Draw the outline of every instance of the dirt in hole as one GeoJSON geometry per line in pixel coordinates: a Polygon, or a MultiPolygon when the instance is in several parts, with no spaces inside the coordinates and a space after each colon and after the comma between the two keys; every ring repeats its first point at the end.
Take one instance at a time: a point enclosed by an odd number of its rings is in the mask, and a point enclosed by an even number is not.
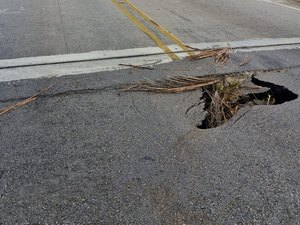
{"type": "Polygon", "coordinates": [[[298,95],[292,92],[283,86],[278,85],[268,82],[262,81],[258,79],[253,75],[251,78],[251,83],[255,85],[250,92],[245,92],[242,87],[241,80],[237,79],[230,79],[226,78],[221,82],[204,89],[204,93],[200,100],[205,101],[205,107],[204,109],[207,113],[205,118],[200,125],[196,125],[200,129],[208,129],[217,127],[222,125],[225,123],[237,113],[239,109],[246,106],[263,105],[276,105],[281,104],[285,102],[290,101],[297,99],[298,95]],[[262,88],[268,89],[264,91],[261,91],[262,88]]]}

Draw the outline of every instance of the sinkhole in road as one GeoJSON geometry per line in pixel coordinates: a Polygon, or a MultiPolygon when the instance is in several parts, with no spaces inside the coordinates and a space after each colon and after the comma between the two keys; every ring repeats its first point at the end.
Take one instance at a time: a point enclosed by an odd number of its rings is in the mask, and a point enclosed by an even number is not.
{"type": "Polygon", "coordinates": [[[208,129],[217,127],[222,125],[230,119],[235,116],[240,109],[247,106],[249,107],[257,105],[278,105],[290,101],[297,99],[298,95],[289,90],[285,87],[268,82],[260,80],[254,76],[251,77],[251,82],[255,85],[259,87],[267,88],[268,90],[262,92],[258,92],[254,93],[252,92],[244,94],[241,90],[241,86],[239,80],[227,81],[225,80],[221,83],[215,84],[208,87],[204,89],[204,93],[200,100],[205,103],[204,109],[206,113],[205,118],[202,122],[196,125],[200,129],[208,129]]]}

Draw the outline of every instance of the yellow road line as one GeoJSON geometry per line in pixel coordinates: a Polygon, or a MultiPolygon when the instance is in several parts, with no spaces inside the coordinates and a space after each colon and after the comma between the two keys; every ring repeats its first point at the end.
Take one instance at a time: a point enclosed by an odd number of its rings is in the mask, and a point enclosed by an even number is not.
{"type": "MultiPolygon", "coordinates": [[[[179,60],[179,57],[169,48],[152,32],[145,26],[140,22],[125,8],[116,0],[112,0],[112,1],[127,17],[141,30],[153,40],[156,44],[159,47],[167,54],[168,54],[171,59],[175,61],[175,60],[179,60]]],[[[124,2],[123,0],[122,2],[124,2]]]]}
{"type": "Polygon", "coordinates": [[[153,19],[145,13],[139,9],[129,1],[127,0],[122,1],[124,2],[133,10],[146,20],[154,25],[158,30],[175,43],[182,48],[183,51],[192,56],[193,54],[192,50],[187,47],[186,46],[182,41],[169,31],[164,27],[158,23],[153,19]]]}

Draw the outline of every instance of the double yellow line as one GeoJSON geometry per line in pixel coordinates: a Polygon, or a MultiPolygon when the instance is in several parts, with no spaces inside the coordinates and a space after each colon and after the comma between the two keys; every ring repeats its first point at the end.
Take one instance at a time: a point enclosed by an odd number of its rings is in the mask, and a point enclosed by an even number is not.
{"type": "Polygon", "coordinates": [[[176,44],[185,52],[190,55],[194,55],[192,54],[191,49],[187,48],[185,44],[178,38],[164,27],[158,23],[130,2],[127,0],[112,0],[112,1],[130,20],[142,31],[154,41],[158,47],[160,47],[173,61],[178,60],[179,58],[170,48],[163,43],[163,41],[159,39],[159,37],[152,32],[124,7],[122,4],[124,4],[129,8],[135,12],[144,19],[153,25],[159,31],[176,44]]]}

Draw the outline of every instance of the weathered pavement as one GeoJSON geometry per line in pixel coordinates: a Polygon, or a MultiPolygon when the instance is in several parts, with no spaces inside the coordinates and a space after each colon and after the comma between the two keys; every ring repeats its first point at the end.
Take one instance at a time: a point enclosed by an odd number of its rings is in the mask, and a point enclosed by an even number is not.
{"type": "MultiPolygon", "coordinates": [[[[0,59],[7,59],[34,56],[65,54],[87,52],[99,50],[114,50],[156,46],[144,33],[139,31],[133,23],[124,15],[120,12],[110,0],[91,0],[87,1],[75,0],[1,0],[0,5],[0,59]]],[[[247,39],[270,38],[288,38],[300,36],[300,16],[299,11],[291,9],[260,0],[212,0],[208,1],[204,0],[190,1],[168,0],[138,1],[131,1],[179,37],[186,43],[229,41],[237,41],[247,39]]],[[[170,44],[170,40],[164,39],[166,44],[170,44]]]]}
{"type": "Polygon", "coordinates": [[[186,114],[187,109],[200,101],[201,91],[175,95],[169,95],[121,92],[118,87],[143,78],[158,79],[172,75],[199,75],[231,72],[241,70],[273,70],[258,73],[259,79],[282,85],[295,93],[300,94],[299,63],[300,50],[280,50],[282,51],[259,52],[249,64],[243,67],[237,66],[247,53],[236,55],[226,66],[216,65],[210,59],[196,62],[184,61],[156,66],[154,71],[133,69],[78,76],[0,83],[1,106],[11,103],[15,99],[25,98],[53,83],[54,87],[32,103],[0,118],[1,149],[0,154],[0,220],[2,224],[198,224],[299,224],[300,219],[299,174],[299,118],[300,103],[299,99],[276,106],[254,106],[249,112],[246,108],[224,126],[208,130],[201,130],[196,127],[203,115],[202,107],[195,107],[186,114]]]}
{"type": "MultiPolygon", "coordinates": [[[[299,49],[300,25],[299,5],[280,1],[259,0],[139,1],[131,1],[165,26],[185,43],[214,48],[216,42],[227,42],[252,45],[250,50],[236,52],[226,66],[217,64],[210,59],[195,61],[184,60],[155,66],[152,70],[131,69],[121,70],[120,63],[145,64],[173,61],[127,18],[111,1],[97,0],[84,1],[74,0],[1,0],[0,7],[0,108],[27,98],[52,85],[50,89],[44,92],[32,103],[0,117],[0,224],[9,225],[63,224],[174,224],[178,225],[239,224],[300,224],[299,114],[300,106],[299,98],[279,105],[264,105],[241,109],[237,115],[221,127],[205,130],[196,128],[204,118],[201,90],[183,94],[171,95],[125,92],[120,89],[126,85],[145,78],[153,80],[182,75],[196,76],[245,72],[256,72],[257,79],[283,86],[296,94],[300,94],[300,53],[299,49]],[[238,66],[246,58],[253,58],[246,66],[238,66]],[[265,43],[258,51],[256,43],[265,43]],[[117,70],[109,72],[103,70],[117,70]]],[[[151,26],[148,27],[167,45],[174,44],[151,26]]]]}

